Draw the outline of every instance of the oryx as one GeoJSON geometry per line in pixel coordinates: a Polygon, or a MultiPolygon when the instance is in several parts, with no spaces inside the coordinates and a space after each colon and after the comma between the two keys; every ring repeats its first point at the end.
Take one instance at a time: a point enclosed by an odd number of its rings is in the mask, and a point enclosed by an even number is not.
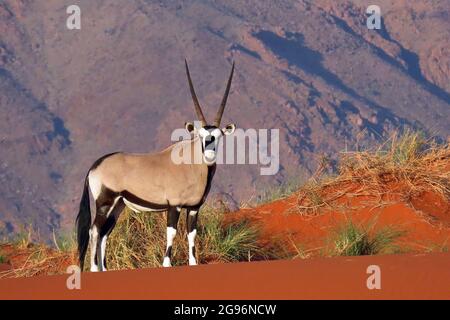
{"type": "Polygon", "coordinates": [[[114,227],[122,210],[127,206],[135,211],[167,211],[167,244],[163,264],[164,268],[171,266],[171,254],[172,244],[177,231],[177,225],[181,209],[187,209],[187,226],[189,250],[189,265],[196,265],[195,246],[197,215],[208,194],[216,168],[216,152],[219,141],[223,136],[232,134],[235,130],[235,125],[231,124],[222,129],[219,128],[230,89],[234,71],[234,62],[222,101],[213,124],[208,124],[203,113],[196,95],[190,75],[187,61],[185,61],[187,77],[197,117],[201,124],[200,129],[189,122],[185,124],[185,128],[191,135],[191,139],[178,142],[160,152],[144,154],[116,153],[103,156],[94,163],[87,174],[76,223],[80,267],[83,269],[85,255],[89,243],[91,250],[91,271],[101,271],[106,270],[105,252],[107,239],[114,227]],[[174,148],[191,153],[201,161],[194,163],[174,163],[171,155],[174,148]],[[92,223],[91,219],[89,189],[95,201],[96,212],[92,223]]]}

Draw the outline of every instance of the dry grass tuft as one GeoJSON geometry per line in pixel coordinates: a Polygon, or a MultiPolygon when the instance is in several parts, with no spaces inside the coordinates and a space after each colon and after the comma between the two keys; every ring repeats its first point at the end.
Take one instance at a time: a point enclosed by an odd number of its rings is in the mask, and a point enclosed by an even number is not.
{"type": "MultiPolygon", "coordinates": [[[[166,244],[166,214],[153,213],[155,214],[136,213],[126,209],[108,240],[107,260],[109,269],[128,269],[157,267],[161,266],[166,244]]],[[[259,227],[246,221],[234,222],[230,224],[224,224],[225,213],[209,207],[203,207],[199,216],[198,234],[196,242],[197,246],[197,259],[201,264],[210,263],[219,263],[274,259],[278,257],[271,249],[262,248],[259,244],[259,227]]],[[[188,260],[188,249],[185,216],[182,211],[172,253],[172,266],[186,265],[188,260]]]]}
{"type": "Polygon", "coordinates": [[[340,165],[337,176],[319,179],[315,178],[301,188],[298,194],[298,204],[296,212],[307,215],[313,215],[318,214],[320,209],[336,205],[335,201],[343,196],[366,196],[374,199],[377,204],[394,197],[407,201],[422,194],[426,191],[430,191],[439,195],[445,200],[450,201],[450,143],[439,144],[432,140],[425,139],[423,135],[415,132],[407,131],[401,135],[397,134],[392,135],[387,141],[375,149],[362,151],[346,152],[341,153],[340,165]]]}
{"type": "Polygon", "coordinates": [[[29,277],[41,275],[52,275],[65,273],[68,266],[71,265],[76,264],[76,255],[74,250],[70,251],[63,251],[50,248],[44,244],[30,244],[26,247],[22,247],[18,245],[2,245],[2,251],[4,251],[6,246],[8,246],[9,251],[11,251],[14,258],[13,260],[8,259],[8,255],[4,254],[3,263],[10,263],[12,269],[0,272],[0,279],[3,278],[29,277]]]}

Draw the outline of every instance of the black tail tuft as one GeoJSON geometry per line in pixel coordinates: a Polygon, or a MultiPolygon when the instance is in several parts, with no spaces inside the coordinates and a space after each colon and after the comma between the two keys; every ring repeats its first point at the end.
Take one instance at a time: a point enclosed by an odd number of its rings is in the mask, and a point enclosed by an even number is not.
{"type": "Polygon", "coordinates": [[[90,209],[89,188],[88,177],[86,177],[85,182],[84,188],[82,196],[80,203],[80,207],[78,215],[76,219],[78,248],[80,268],[83,270],[85,257],[89,241],[89,231],[91,224],[91,213],[90,209]]]}

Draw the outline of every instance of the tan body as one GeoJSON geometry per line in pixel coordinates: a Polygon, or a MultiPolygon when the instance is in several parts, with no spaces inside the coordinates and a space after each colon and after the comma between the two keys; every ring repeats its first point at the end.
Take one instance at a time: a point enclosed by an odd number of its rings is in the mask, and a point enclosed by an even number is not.
{"type": "Polygon", "coordinates": [[[205,163],[197,164],[177,164],[172,161],[172,153],[174,148],[181,148],[175,152],[190,152],[194,157],[194,152],[202,159],[201,141],[197,138],[192,140],[179,142],[160,152],[151,154],[136,154],[118,153],[110,156],[103,160],[99,166],[91,171],[89,175],[89,183],[94,199],[98,198],[105,187],[123,197],[126,203],[131,209],[141,211],[154,211],[160,206],[167,208],[170,206],[189,207],[201,204],[208,184],[208,167],[205,163]],[[131,194],[140,199],[156,206],[146,206],[139,203],[134,203],[132,198],[127,198],[127,194],[131,194]]]}

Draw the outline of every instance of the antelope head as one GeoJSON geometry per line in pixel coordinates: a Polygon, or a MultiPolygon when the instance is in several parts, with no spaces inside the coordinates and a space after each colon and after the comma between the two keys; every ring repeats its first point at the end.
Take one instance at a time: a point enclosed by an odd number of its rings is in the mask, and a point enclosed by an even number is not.
{"type": "Polygon", "coordinates": [[[185,125],[186,130],[193,135],[199,137],[202,143],[203,160],[207,165],[211,165],[215,164],[217,156],[217,149],[220,139],[225,135],[230,135],[234,133],[236,127],[235,124],[229,124],[221,129],[220,126],[221,120],[226,104],[230,89],[234,71],[234,61],[233,63],[231,71],[223,98],[213,123],[209,125],[203,113],[195,92],[188,66],[187,61],[185,61],[186,71],[191,94],[194,104],[196,115],[201,124],[200,128],[195,127],[193,123],[187,122],[185,125]]]}

